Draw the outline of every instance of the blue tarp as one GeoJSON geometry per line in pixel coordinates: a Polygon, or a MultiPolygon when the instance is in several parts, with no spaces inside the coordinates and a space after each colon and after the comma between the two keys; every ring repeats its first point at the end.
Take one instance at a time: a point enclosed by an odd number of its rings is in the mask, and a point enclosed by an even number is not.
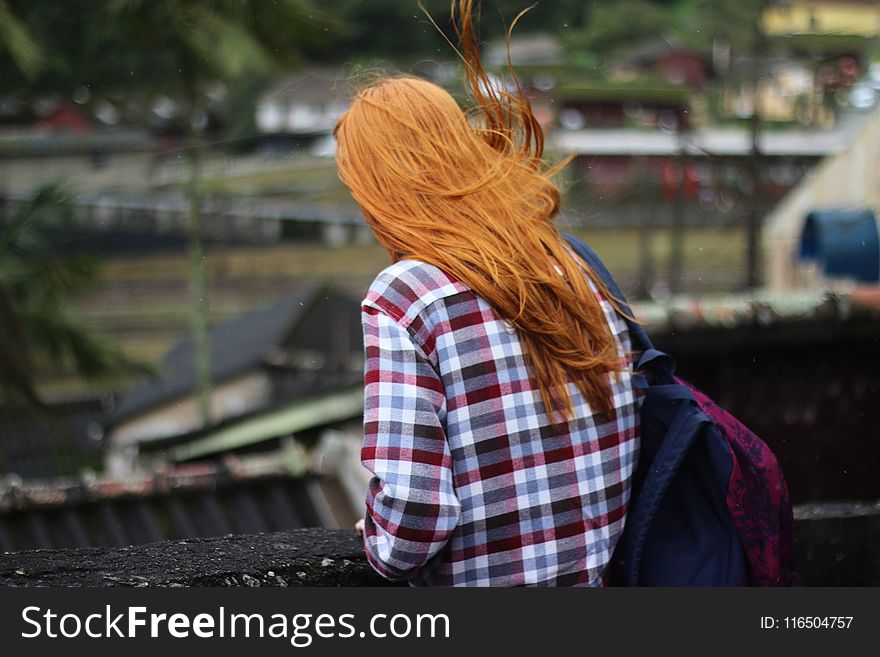
{"type": "Polygon", "coordinates": [[[843,211],[832,211],[812,212],[808,215],[801,235],[800,256],[802,260],[816,261],[822,272],[829,278],[847,278],[862,282],[880,282],[880,238],[878,234],[877,221],[873,212],[869,210],[843,211]]]}

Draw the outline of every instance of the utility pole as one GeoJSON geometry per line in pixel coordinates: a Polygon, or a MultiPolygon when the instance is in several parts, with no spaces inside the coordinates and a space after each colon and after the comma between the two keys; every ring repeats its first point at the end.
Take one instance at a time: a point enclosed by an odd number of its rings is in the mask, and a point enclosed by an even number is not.
{"type": "Polygon", "coordinates": [[[687,164],[686,152],[680,118],[676,131],[678,146],[678,153],[675,160],[676,184],[672,209],[670,260],[669,264],[670,280],[669,285],[670,293],[675,294],[681,291],[684,266],[684,228],[686,169],[687,164]]]}
{"type": "MultiPolygon", "coordinates": [[[[637,297],[642,298],[649,298],[651,291],[654,274],[653,245],[656,206],[655,199],[650,198],[647,208],[641,214],[641,219],[639,227],[639,248],[640,252],[637,297]]],[[[655,185],[649,183],[650,178],[643,168],[640,160],[637,167],[636,185],[645,184],[648,188],[645,195],[655,195],[658,191],[655,185]]]]}
{"type": "MultiPolygon", "coordinates": [[[[200,150],[202,146],[195,125],[197,95],[192,91],[188,96],[188,111],[186,115],[186,148],[189,176],[187,191],[189,205],[188,220],[189,270],[190,297],[192,309],[191,319],[194,339],[194,362],[198,408],[201,425],[206,427],[211,421],[211,400],[212,392],[210,339],[208,315],[208,289],[205,256],[203,242],[203,217],[201,211],[201,171],[202,159],[200,150]]],[[[187,88],[192,90],[195,84],[190,84],[187,88]]]]}
{"type": "Polygon", "coordinates": [[[761,278],[760,263],[760,240],[763,208],[762,199],[762,167],[763,161],[760,145],[761,120],[759,106],[759,92],[761,76],[761,62],[764,51],[764,37],[759,22],[756,22],[753,29],[751,72],[753,95],[752,112],[749,123],[751,146],[747,166],[747,173],[751,186],[751,195],[747,220],[746,261],[746,278],[745,285],[748,290],[759,287],[761,278]]]}

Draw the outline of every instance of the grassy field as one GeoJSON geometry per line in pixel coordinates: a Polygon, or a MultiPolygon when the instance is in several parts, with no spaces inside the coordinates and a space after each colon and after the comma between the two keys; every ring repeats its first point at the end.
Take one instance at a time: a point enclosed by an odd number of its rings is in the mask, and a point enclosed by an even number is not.
{"type": "MultiPolygon", "coordinates": [[[[312,243],[288,243],[269,247],[244,247],[212,250],[208,256],[209,277],[215,285],[234,279],[285,278],[323,278],[331,280],[348,280],[361,277],[369,278],[388,263],[383,249],[376,244],[346,246],[334,248],[312,243]]],[[[718,269],[731,270],[741,268],[745,247],[743,231],[739,228],[698,227],[687,229],[685,236],[685,267],[688,278],[718,269]]],[[[185,254],[173,253],[106,260],[103,266],[102,279],[105,284],[141,284],[160,281],[186,280],[187,260],[185,254]]],[[[593,246],[613,272],[625,275],[638,270],[640,253],[638,230],[626,229],[575,230],[578,235],[593,246]]],[[[653,232],[652,254],[659,273],[666,272],[670,248],[670,232],[664,228],[653,232]]],[[[724,289],[738,281],[719,281],[724,289]]]]}
{"type": "MultiPolygon", "coordinates": [[[[726,290],[737,285],[740,281],[716,278],[715,274],[722,270],[729,274],[742,269],[745,255],[745,234],[741,227],[688,227],[685,232],[683,267],[687,282],[683,288],[698,291],[709,291],[706,286],[695,284],[696,279],[708,277],[721,289],[726,290]]],[[[638,271],[640,259],[640,237],[637,229],[621,229],[579,230],[573,232],[593,246],[614,274],[629,275],[638,271]]],[[[651,252],[657,273],[662,276],[667,272],[671,246],[671,233],[667,228],[653,230],[651,252]]]]}

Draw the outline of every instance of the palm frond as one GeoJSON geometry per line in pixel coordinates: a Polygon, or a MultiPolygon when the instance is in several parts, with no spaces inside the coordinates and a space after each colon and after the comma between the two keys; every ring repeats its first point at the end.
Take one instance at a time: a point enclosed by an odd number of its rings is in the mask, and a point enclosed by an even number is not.
{"type": "Polygon", "coordinates": [[[6,0],[0,0],[0,50],[5,50],[22,73],[27,77],[33,79],[40,73],[44,66],[45,57],[42,49],[34,36],[25,24],[14,15],[6,0]]]}
{"type": "Polygon", "coordinates": [[[247,27],[234,19],[225,17],[208,7],[195,5],[188,12],[188,29],[181,35],[202,67],[213,70],[219,78],[234,78],[250,72],[270,70],[274,64],[273,59],[260,42],[247,27]]]}
{"type": "Polygon", "coordinates": [[[42,405],[34,385],[32,364],[28,350],[23,348],[25,341],[25,335],[13,304],[3,287],[0,284],[0,347],[0,361],[3,365],[0,369],[0,409],[14,407],[38,407],[42,405]]]}
{"type": "Polygon", "coordinates": [[[152,368],[129,356],[122,350],[105,339],[70,309],[70,297],[94,281],[98,270],[96,260],[85,256],[61,258],[57,254],[57,243],[75,224],[70,192],[64,186],[48,185],[38,189],[0,228],[0,364],[0,406],[12,405],[39,408],[41,404],[34,383],[36,365],[42,364],[74,370],[88,380],[110,380],[125,375],[151,373],[152,368]]]}
{"type": "Polygon", "coordinates": [[[147,375],[154,372],[152,367],[130,357],[120,348],[89,327],[73,311],[55,306],[37,306],[18,309],[20,323],[26,336],[25,341],[31,351],[42,354],[56,368],[72,367],[84,378],[91,381],[111,380],[126,375],[147,375]]]}

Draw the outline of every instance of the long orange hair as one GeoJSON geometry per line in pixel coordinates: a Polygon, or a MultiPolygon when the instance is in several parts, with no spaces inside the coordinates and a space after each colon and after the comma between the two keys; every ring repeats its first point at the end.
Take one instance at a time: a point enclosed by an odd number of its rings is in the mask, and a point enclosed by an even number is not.
{"type": "MultiPolygon", "coordinates": [[[[517,82],[515,93],[498,89],[481,65],[471,0],[452,1],[452,19],[465,65],[467,86],[476,110],[466,114],[440,86],[412,76],[385,77],[360,90],[335,128],[339,177],[350,190],[380,244],[387,250],[392,262],[408,257],[435,265],[466,284],[516,329],[548,415],[554,421],[571,417],[571,395],[566,385],[571,381],[595,409],[614,417],[609,375],[625,367],[601,307],[575,260],[569,254],[553,221],[560,207],[560,191],[551,179],[561,166],[547,167],[543,162],[543,133],[517,82]],[[562,268],[564,278],[553,267],[554,260],[562,268]]],[[[604,284],[587,269],[593,282],[607,294],[604,284]]]]}

